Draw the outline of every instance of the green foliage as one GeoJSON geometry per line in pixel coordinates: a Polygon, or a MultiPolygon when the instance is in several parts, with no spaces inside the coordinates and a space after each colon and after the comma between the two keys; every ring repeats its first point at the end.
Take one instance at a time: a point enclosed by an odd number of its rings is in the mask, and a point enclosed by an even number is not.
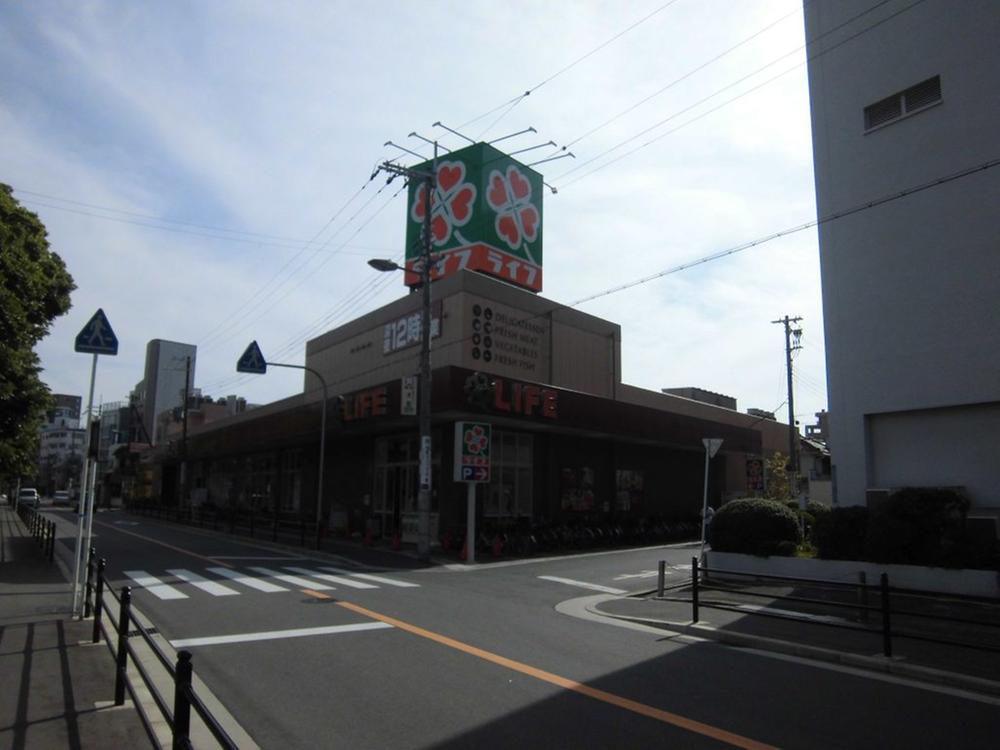
{"type": "Polygon", "coordinates": [[[791,497],[787,467],[789,458],[779,451],[775,451],[765,462],[765,475],[766,479],[765,498],[781,503],[790,502],[791,497]]]}
{"type": "Polygon", "coordinates": [[[866,544],[867,557],[875,562],[952,567],[962,567],[965,563],[969,547],[965,534],[965,519],[969,506],[969,499],[957,490],[946,488],[923,488],[913,487],[898,490],[877,506],[871,509],[866,544]]]}
{"type": "Polygon", "coordinates": [[[817,514],[812,536],[812,541],[816,548],[819,557],[825,559],[856,560],[866,559],[864,554],[868,523],[868,509],[864,506],[847,506],[833,508],[817,514]]]}
{"type": "Polygon", "coordinates": [[[783,504],[772,500],[752,498],[735,500],[725,504],[716,512],[708,529],[708,540],[714,551],[733,552],[765,556],[774,555],[794,555],[800,539],[798,521],[795,513],[783,504]]]}
{"type": "Polygon", "coordinates": [[[70,292],[76,287],[60,257],[49,249],[45,228],[36,215],[23,208],[12,196],[11,187],[0,183],[0,330],[3,334],[0,338],[0,483],[34,473],[37,457],[38,433],[45,411],[51,407],[50,393],[38,376],[40,368],[34,347],[47,333],[52,320],[70,309],[70,292]]]}

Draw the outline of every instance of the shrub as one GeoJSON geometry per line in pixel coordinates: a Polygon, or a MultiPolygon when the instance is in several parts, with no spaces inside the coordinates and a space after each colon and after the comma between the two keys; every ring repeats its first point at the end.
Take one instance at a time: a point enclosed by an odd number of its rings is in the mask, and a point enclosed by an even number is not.
{"type": "Polygon", "coordinates": [[[869,515],[868,508],[864,506],[847,506],[829,509],[817,514],[812,539],[819,557],[825,559],[852,560],[865,560],[865,544],[869,515]]]}
{"type": "Polygon", "coordinates": [[[780,502],[761,499],[738,499],[725,504],[716,512],[708,529],[708,540],[713,550],[766,556],[778,554],[794,554],[795,547],[800,541],[799,528],[796,514],[780,502]]]}
{"type": "Polygon", "coordinates": [[[964,523],[970,502],[961,491],[949,488],[903,488],[893,493],[883,502],[871,509],[866,545],[867,556],[875,562],[954,567],[960,567],[965,564],[969,549],[964,528],[964,523]]]}

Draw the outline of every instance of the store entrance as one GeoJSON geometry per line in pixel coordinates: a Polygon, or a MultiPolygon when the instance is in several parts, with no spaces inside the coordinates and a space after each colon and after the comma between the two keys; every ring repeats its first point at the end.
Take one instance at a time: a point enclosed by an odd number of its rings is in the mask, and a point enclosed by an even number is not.
{"type": "Polygon", "coordinates": [[[374,510],[382,537],[391,537],[397,533],[401,534],[404,514],[415,512],[418,489],[418,464],[416,446],[416,441],[410,438],[381,438],[376,443],[374,502],[374,510]]]}
{"type": "MultiPolygon", "coordinates": [[[[417,542],[419,530],[418,505],[419,483],[419,442],[416,436],[379,437],[375,443],[373,510],[376,535],[386,538],[393,538],[397,533],[403,542],[417,542]]],[[[438,538],[438,517],[437,496],[435,491],[431,497],[431,511],[429,519],[429,531],[432,540],[438,538]]],[[[438,453],[432,462],[432,487],[437,487],[440,480],[440,461],[438,453]]]]}

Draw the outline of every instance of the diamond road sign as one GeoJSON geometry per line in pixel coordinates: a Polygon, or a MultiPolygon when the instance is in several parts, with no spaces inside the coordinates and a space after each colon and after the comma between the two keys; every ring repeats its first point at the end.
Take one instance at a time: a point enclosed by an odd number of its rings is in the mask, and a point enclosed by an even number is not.
{"type": "Polygon", "coordinates": [[[100,354],[115,356],[118,351],[118,341],[103,310],[99,308],[75,339],[74,351],[83,353],[100,354]]]}
{"type": "Polygon", "coordinates": [[[267,364],[261,351],[256,341],[253,341],[239,359],[236,368],[238,372],[257,374],[265,374],[267,364]]]}

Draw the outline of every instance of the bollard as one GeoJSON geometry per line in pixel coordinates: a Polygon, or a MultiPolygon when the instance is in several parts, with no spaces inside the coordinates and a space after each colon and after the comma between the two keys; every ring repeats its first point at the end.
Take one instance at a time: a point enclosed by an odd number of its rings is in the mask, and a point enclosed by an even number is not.
{"type": "Polygon", "coordinates": [[[858,571],[858,594],[859,614],[861,622],[868,622],[869,618],[868,605],[868,597],[866,573],[863,571],[858,571]]]}
{"type": "Polygon", "coordinates": [[[665,566],[665,561],[660,560],[658,564],[658,575],[657,596],[661,598],[664,596],[665,566]]]}
{"type": "Polygon", "coordinates": [[[85,595],[84,598],[84,611],[83,615],[84,619],[89,618],[92,614],[93,581],[94,567],[95,563],[96,547],[90,547],[86,567],[85,595]]]}
{"type": "Polygon", "coordinates": [[[305,523],[304,518],[300,516],[300,546],[305,546],[305,523]]]}
{"type": "Polygon", "coordinates": [[[50,562],[54,562],[54,552],[56,536],[56,525],[54,521],[50,523],[50,534],[48,552],[48,558],[50,562]]]}
{"type": "Polygon", "coordinates": [[[278,528],[278,512],[275,508],[274,517],[274,521],[272,529],[272,542],[275,542],[277,540],[278,528]]]}
{"type": "Polygon", "coordinates": [[[888,577],[887,573],[882,573],[880,581],[881,587],[882,627],[883,633],[883,648],[884,656],[888,657],[892,657],[890,610],[890,599],[888,577]]]}
{"type": "Polygon", "coordinates": [[[249,524],[250,528],[250,535],[253,539],[255,535],[255,510],[251,507],[249,524]]]}
{"type": "Polygon", "coordinates": [[[182,649],[178,654],[175,670],[175,686],[173,716],[173,750],[184,750],[191,747],[189,736],[190,732],[190,701],[189,697],[192,683],[192,672],[191,653],[182,649]]]}
{"type": "Polygon", "coordinates": [[[92,638],[92,642],[96,644],[100,642],[101,636],[100,628],[101,624],[103,605],[103,594],[104,574],[106,566],[106,559],[101,558],[98,563],[96,581],[96,592],[92,638]]]}
{"type": "Polygon", "coordinates": [[[692,557],[692,622],[696,623],[699,619],[699,562],[697,557],[692,557]]]}
{"type": "Polygon", "coordinates": [[[115,687],[115,705],[120,706],[124,704],[125,696],[128,653],[127,645],[130,621],[131,588],[125,585],[121,590],[116,659],[117,663],[115,687]]]}

